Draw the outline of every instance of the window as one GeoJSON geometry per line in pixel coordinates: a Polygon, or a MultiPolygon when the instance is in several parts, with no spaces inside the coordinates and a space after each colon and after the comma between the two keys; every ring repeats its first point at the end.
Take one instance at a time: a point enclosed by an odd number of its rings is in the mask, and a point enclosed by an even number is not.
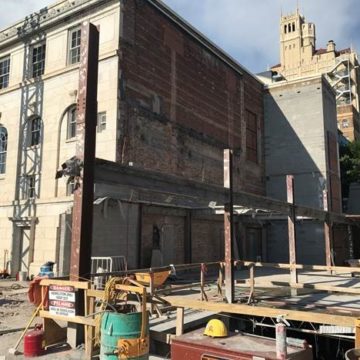
{"type": "Polygon", "coordinates": [[[76,135],[76,120],[77,114],[76,107],[72,107],[68,112],[67,117],[67,139],[71,139],[75,137],[76,135]]]}
{"type": "Polygon", "coordinates": [[[38,77],[44,74],[45,66],[45,59],[46,47],[45,43],[43,43],[33,46],[32,51],[32,77],[38,77]]]}
{"type": "Polygon", "coordinates": [[[258,161],[258,139],[257,118],[256,114],[253,113],[247,110],[246,111],[246,152],[247,160],[257,163],[258,161]]]}
{"type": "Polygon", "coordinates": [[[97,132],[100,132],[106,129],[106,112],[99,112],[97,116],[97,132]]]}
{"type": "Polygon", "coordinates": [[[81,35],[81,30],[80,28],[76,28],[69,31],[69,38],[68,43],[69,41],[68,48],[69,48],[68,53],[68,63],[71,64],[75,64],[79,62],[80,62],[80,55],[81,35]]]}
{"type": "Polygon", "coordinates": [[[41,136],[41,118],[37,117],[30,120],[29,127],[30,132],[29,137],[29,146],[35,146],[39,144],[40,144],[41,136]]]}
{"type": "Polygon", "coordinates": [[[0,89],[2,89],[8,87],[9,82],[10,64],[10,57],[7,57],[0,59],[0,89]]]}
{"type": "Polygon", "coordinates": [[[6,170],[6,164],[7,148],[7,144],[8,136],[7,131],[5,127],[0,126],[0,174],[4,174],[6,170]]]}
{"type": "Polygon", "coordinates": [[[288,31],[290,34],[291,30],[291,24],[288,24],[288,31]]]}
{"type": "Polygon", "coordinates": [[[287,33],[287,25],[285,25],[284,28],[284,32],[287,33]]]}
{"type": "Polygon", "coordinates": [[[293,23],[292,26],[292,31],[295,31],[295,23],[293,23]]]}
{"type": "Polygon", "coordinates": [[[36,183],[35,175],[27,175],[26,178],[27,192],[26,190],[25,198],[31,199],[36,197],[36,193],[35,189],[36,183]]]}

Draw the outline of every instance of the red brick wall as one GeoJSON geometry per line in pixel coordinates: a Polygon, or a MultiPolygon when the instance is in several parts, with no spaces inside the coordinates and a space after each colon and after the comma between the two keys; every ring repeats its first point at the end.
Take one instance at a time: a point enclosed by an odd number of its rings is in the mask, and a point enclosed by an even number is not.
{"type": "Polygon", "coordinates": [[[264,195],[262,155],[258,164],[246,159],[246,131],[245,108],[257,115],[259,134],[259,150],[262,154],[263,111],[262,85],[245,72],[243,77],[146,1],[138,0],[127,0],[123,5],[123,14],[122,35],[120,41],[120,136],[118,147],[117,160],[122,163],[134,162],[134,166],[170,173],[194,180],[223,185],[223,149],[229,146],[235,150],[235,187],[264,195]]]}

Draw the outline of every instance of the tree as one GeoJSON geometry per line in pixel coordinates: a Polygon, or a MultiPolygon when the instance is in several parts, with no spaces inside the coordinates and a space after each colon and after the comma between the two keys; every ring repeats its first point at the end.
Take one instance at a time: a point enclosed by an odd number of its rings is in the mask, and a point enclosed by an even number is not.
{"type": "Polygon", "coordinates": [[[349,187],[351,183],[356,182],[360,182],[360,141],[354,141],[340,146],[340,161],[341,175],[342,189],[343,197],[348,197],[349,187]]]}

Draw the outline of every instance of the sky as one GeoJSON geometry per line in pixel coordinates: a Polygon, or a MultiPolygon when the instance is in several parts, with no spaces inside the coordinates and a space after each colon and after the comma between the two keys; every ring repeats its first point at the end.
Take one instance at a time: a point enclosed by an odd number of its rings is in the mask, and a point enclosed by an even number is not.
{"type": "MultiPolygon", "coordinates": [[[[325,47],[328,40],[335,40],[338,49],[353,46],[355,50],[360,51],[360,22],[357,17],[360,12],[360,0],[354,0],[250,0],[162,0],[171,8],[249,70],[255,73],[266,70],[270,66],[279,63],[279,23],[281,13],[289,14],[295,11],[298,6],[308,22],[316,23],[317,47],[325,47]]],[[[50,0],[0,0],[0,29],[5,28],[29,14],[54,2],[50,0]]]]}

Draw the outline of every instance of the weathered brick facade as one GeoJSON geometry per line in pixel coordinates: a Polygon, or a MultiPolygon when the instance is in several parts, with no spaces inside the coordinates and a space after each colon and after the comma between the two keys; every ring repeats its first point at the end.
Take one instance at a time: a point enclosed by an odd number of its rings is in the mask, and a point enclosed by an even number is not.
{"type": "Polygon", "coordinates": [[[184,23],[180,25],[159,11],[148,1],[129,0],[123,3],[123,29],[120,40],[120,122],[119,126],[120,134],[117,150],[117,161],[126,164],[131,162],[134,166],[168,173],[203,182],[223,185],[223,149],[229,147],[234,149],[235,176],[234,181],[235,188],[264,195],[262,146],[263,118],[262,85],[258,81],[230,59],[223,60],[224,55],[205,39],[197,40],[184,23]],[[257,161],[248,161],[246,155],[246,109],[256,115],[256,131],[257,161]]]}

